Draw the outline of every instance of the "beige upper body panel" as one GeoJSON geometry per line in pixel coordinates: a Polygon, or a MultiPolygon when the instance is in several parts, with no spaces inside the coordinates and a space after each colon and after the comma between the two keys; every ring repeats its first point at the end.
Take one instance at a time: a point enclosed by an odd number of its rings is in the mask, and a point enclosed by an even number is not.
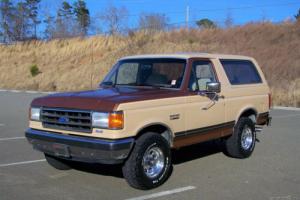
{"type": "Polygon", "coordinates": [[[254,84],[235,85],[231,85],[228,79],[224,69],[219,60],[220,59],[215,59],[214,62],[217,72],[219,78],[222,85],[221,93],[224,97],[225,103],[225,120],[228,121],[233,121],[233,120],[237,121],[241,114],[245,111],[249,109],[255,110],[257,114],[267,112],[269,111],[269,96],[270,90],[264,75],[261,69],[254,58],[250,58],[242,60],[249,60],[255,65],[258,72],[262,80],[262,83],[254,84]]]}

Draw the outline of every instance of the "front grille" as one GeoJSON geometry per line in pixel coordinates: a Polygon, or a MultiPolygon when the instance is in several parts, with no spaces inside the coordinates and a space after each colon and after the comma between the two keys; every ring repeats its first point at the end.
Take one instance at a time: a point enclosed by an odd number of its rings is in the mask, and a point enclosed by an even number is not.
{"type": "Polygon", "coordinates": [[[41,113],[41,119],[43,126],[43,127],[47,128],[64,130],[82,132],[91,133],[92,131],[92,127],[91,112],[88,111],[74,110],[57,109],[53,108],[42,108],[41,113]]]}

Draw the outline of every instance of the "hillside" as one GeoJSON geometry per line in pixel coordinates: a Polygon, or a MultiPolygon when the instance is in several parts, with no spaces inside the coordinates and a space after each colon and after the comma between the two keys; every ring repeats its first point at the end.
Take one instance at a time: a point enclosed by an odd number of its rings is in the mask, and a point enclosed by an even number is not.
{"type": "Polygon", "coordinates": [[[127,37],[107,36],[97,36],[84,39],[77,38],[73,39],[57,40],[47,42],[37,41],[21,43],[7,46],[0,45],[0,88],[11,89],[24,89],[50,91],[83,90],[97,87],[97,85],[116,60],[120,57],[133,54],[187,52],[195,51],[201,52],[235,54],[246,55],[256,58],[258,62],[261,66],[272,89],[274,104],[279,105],[300,106],[300,24],[287,23],[276,25],[269,23],[263,23],[261,24],[249,24],[239,27],[223,30],[219,29],[213,30],[180,30],[164,33],[147,34],[143,33],[139,33],[131,34],[127,37]],[[30,73],[30,66],[35,65],[39,68],[40,72],[37,76],[32,77],[30,73]]]}

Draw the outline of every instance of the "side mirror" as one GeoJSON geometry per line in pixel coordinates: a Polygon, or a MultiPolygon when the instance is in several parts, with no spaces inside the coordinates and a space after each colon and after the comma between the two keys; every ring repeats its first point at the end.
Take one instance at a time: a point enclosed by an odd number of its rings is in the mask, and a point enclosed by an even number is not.
{"type": "Polygon", "coordinates": [[[221,86],[220,82],[208,82],[206,85],[206,91],[209,93],[220,93],[221,91],[221,86]]]}
{"type": "Polygon", "coordinates": [[[104,86],[105,87],[109,87],[113,86],[113,82],[111,81],[105,81],[107,82],[103,82],[99,84],[99,87],[104,86]]]}

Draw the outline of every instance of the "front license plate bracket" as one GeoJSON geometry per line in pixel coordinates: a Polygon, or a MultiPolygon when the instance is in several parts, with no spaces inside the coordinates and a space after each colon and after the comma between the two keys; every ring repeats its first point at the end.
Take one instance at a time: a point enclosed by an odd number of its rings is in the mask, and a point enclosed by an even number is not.
{"type": "Polygon", "coordinates": [[[64,144],[55,143],[51,146],[53,147],[53,151],[55,155],[56,156],[68,158],[70,158],[70,153],[69,148],[68,146],[64,144]]]}

